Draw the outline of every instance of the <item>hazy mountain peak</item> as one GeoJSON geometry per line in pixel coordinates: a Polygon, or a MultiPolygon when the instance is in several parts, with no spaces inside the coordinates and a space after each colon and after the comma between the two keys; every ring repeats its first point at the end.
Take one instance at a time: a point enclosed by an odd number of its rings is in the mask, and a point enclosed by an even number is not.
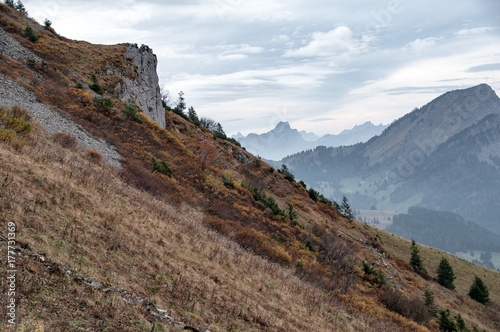
{"type": "Polygon", "coordinates": [[[303,131],[299,132],[298,130],[291,127],[289,121],[280,121],[275,128],[268,132],[259,135],[252,133],[246,136],[234,135],[233,138],[237,140],[250,152],[271,160],[280,160],[285,157],[308,149],[312,149],[320,145],[331,147],[354,144],[367,141],[374,136],[379,135],[387,126],[381,124],[377,126],[368,121],[361,125],[357,125],[351,129],[347,129],[343,131],[338,135],[333,135],[329,134],[319,137],[314,133],[303,131]]]}
{"type": "Polygon", "coordinates": [[[288,121],[280,121],[272,131],[279,132],[287,130],[292,130],[292,129],[288,121]]]}

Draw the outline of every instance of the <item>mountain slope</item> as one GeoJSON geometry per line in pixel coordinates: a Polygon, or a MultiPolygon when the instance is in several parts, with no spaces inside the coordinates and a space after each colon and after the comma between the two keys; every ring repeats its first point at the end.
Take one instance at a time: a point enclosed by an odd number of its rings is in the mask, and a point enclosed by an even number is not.
{"type": "MultiPolygon", "coordinates": [[[[0,74],[3,79],[15,82],[34,95],[41,104],[63,115],[98,140],[112,144],[121,157],[121,169],[111,167],[97,151],[80,148],[77,138],[67,133],[48,134],[20,107],[2,107],[0,119],[0,219],[2,240],[8,239],[7,224],[15,223],[18,259],[18,323],[20,327],[56,331],[88,330],[123,331],[178,330],[187,324],[189,329],[219,331],[235,330],[304,331],[423,331],[438,330],[422,300],[426,281],[436,288],[436,302],[443,307],[449,303],[453,314],[462,313],[469,326],[493,329],[500,327],[498,312],[499,291],[492,272],[477,266],[474,271],[489,278],[484,280],[491,289],[492,305],[480,306],[466,297],[466,286],[461,285],[456,293],[447,292],[435,283],[432,276],[419,276],[393,252],[389,252],[374,234],[360,223],[346,219],[329,203],[312,201],[302,185],[287,180],[270,166],[223,137],[165,109],[165,126],[161,126],[142,112],[138,102],[123,100],[114,83],[131,73],[104,70],[113,64],[135,71],[126,55],[127,46],[101,46],[66,40],[0,3],[0,23],[11,36],[36,56],[35,62],[2,54],[0,61],[0,74]],[[38,41],[29,41],[23,32],[27,21],[41,35],[38,41]],[[396,298],[399,304],[388,309],[387,294],[396,298]],[[78,57],[83,49],[89,57],[78,57]]],[[[1,315],[5,318],[8,298],[1,297],[1,315]]],[[[469,273],[459,281],[468,284],[473,274],[469,273]]],[[[2,294],[6,294],[8,285],[2,277],[2,294]]]]}
{"type": "Polygon", "coordinates": [[[426,207],[458,213],[492,230],[500,232],[500,225],[495,217],[500,211],[495,198],[500,190],[499,169],[496,163],[500,138],[497,117],[500,113],[500,100],[489,86],[483,84],[472,88],[447,93],[396,121],[380,135],[363,144],[333,149],[318,148],[313,151],[295,155],[284,160],[297,177],[318,188],[337,199],[346,193],[356,208],[369,208],[373,205],[388,211],[405,212],[411,206],[421,204],[426,207]]]}

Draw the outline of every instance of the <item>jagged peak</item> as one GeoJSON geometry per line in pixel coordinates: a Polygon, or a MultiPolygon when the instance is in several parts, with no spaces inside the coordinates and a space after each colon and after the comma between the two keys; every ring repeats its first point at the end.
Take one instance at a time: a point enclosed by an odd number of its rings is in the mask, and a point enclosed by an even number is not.
{"type": "Polygon", "coordinates": [[[276,126],[274,129],[275,130],[279,130],[292,129],[288,121],[280,121],[276,126]]]}

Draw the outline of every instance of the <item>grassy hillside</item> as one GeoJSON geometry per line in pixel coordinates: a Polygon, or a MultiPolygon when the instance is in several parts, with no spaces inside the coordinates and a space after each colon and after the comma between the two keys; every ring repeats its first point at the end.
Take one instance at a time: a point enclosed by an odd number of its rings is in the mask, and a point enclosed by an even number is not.
{"type": "MultiPolygon", "coordinates": [[[[114,82],[120,78],[101,70],[110,62],[125,69],[131,67],[121,46],[98,46],[68,40],[29,21],[41,37],[37,42],[29,41],[23,34],[27,18],[0,3],[0,26],[44,61],[33,63],[15,60],[0,54],[0,74],[20,84],[37,96],[38,100],[64,114],[97,137],[112,143],[123,157],[121,170],[111,168],[96,151],[79,149],[74,138],[66,134],[49,135],[21,109],[3,109],[0,121],[0,234],[5,240],[9,221],[16,224],[16,240],[22,254],[17,261],[20,323],[27,330],[64,331],[93,330],[104,331],[164,331],[178,329],[157,316],[157,306],[166,310],[175,322],[182,322],[200,330],[207,326],[212,331],[438,331],[438,326],[422,301],[425,285],[430,284],[441,308],[461,300],[460,306],[449,306],[453,315],[463,313],[470,328],[473,324],[489,330],[499,329],[498,290],[486,280],[494,303],[482,306],[466,298],[465,283],[451,293],[412,271],[405,259],[408,242],[398,248],[366,225],[345,219],[332,205],[312,200],[303,186],[289,181],[272,167],[231,142],[215,135],[208,129],[166,110],[166,128],[161,128],[142,114],[130,115],[129,108],[114,92],[114,82]],[[99,96],[78,82],[92,83],[92,74],[103,88],[104,94],[99,96]]],[[[471,267],[467,279],[484,272],[481,267],[471,267]]],[[[0,315],[5,316],[7,296],[1,298],[0,315]]],[[[424,263],[437,265],[440,256],[424,263]]],[[[2,277],[2,295],[8,286],[2,277]]]]}

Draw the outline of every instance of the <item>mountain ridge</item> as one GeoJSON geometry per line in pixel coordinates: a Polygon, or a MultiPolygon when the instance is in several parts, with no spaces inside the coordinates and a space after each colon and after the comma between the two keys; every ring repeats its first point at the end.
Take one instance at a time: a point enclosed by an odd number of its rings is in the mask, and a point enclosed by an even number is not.
{"type": "Polygon", "coordinates": [[[278,161],[289,155],[320,146],[334,147],[353,144],[366,141],[382,132],[389,125],[373,125],[370,121],[357,125],[350,129],[345,129],[340,133],[336,135],[330,134],[326,134],[320,137],[313,133],[298,130],[291,127],[288,121],[281,121],[271,130],[262,134],[251,133],[246,136],[239,133],[231,137],[235,139],[252,153],[261,156],[266,159],[271,160],[278,161]]]}
{"type": "MultiPolygon", "coordinates": [[[[429,208],[459,213],[468,219],[474,220],[489,228],[500,232],[500,226],[493,220],[493,215],[498,212],[497,204],[490,198],[480,202],[458,185],[452,185],[452,181],[457,181],[475,192],[481,192],[481,185],[473,181],[475,170],[483,159],[489,164],[481,166],[484,174],[496,174],[498,170],[495,165],[499,141],[497,117],[500,113],[500,100],[493,90],[485,83],[471,88],[451,91],[435,99],[422,107],[407,114],[390,125],[384,132],[365,143],[347,147],[323,149],[317,149],[309,153],[296,154],[284,160],[297,177],[314,186],[321,187],[320,182],[325,181],[331,184],[323,189],[336,198],[344,193],[352,197],[355,205],[368,209],[373,205],[381,205],[383,210],[406,212],[409,206],[423,204],[429,208]],[[467,201],[466,197],[482,207],[480,210],[497,212],[479,212],[479,215],[466,210],[467,201]],[[445,183],[443,169],[450,169],[447,173],[463,174],[445,183]],[[451,146],[447,143],[465,135],[472,136],[457,143],[463,147],[451,146]],[[460,204],[447,199],[439,191],[445,191],[456,199],[460,196],[465,198],[458,200],[460,204]],[[452,162],[461,155],[467,155],[466,163],[462,165],[452,162]],[[422,175],[432,164],[436,174],[442,174],[442,178],[428,172],[422,175]],[[489,133],[490,142],[480,137],[486,129],[489,133]],[[489,221],[481,221],[485,215],[489,221]],[[460,148],[461,153],[452,152],[460,148]],[[479,149],[481,155],[473,152],[479,149]],[[364,184],[369,183],[372,187],[364,184]]],[[[495,194],[500,187],[495,180],[489,180],[488,186],[495,185],[495,194]]]]}

